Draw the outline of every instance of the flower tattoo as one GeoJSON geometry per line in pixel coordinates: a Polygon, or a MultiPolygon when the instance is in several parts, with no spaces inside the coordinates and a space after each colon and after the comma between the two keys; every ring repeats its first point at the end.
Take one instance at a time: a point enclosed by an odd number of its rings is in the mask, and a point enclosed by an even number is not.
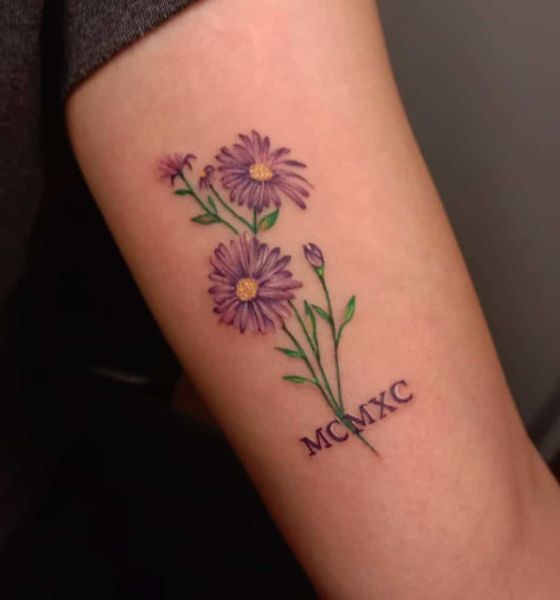
{"type": "Polygon", "coordinates": [[[192,154],[183,155],[176,153],[173,155],[169,155],[160,161],[159,168],[160,175],[162,179],[169,179],[172,186],[176,178],[182,176],[184,167],[192,168],[191,162],[197,157],[192,154]]]}
{"type": "Polygon", "coordinates": [[[240,205],[245,205],[259,213],[273,205],[277,207],[281,207],[281,196],[285,195],[301,208],[307,208],[304,199],[309,197],[308,189],[311,185],[308,180],[295,171],[307,167],[304,163],[286,158],[291,150],[281,147],[272,151],[268,136],[262,137],[257,131],[252,131],[250,136],[239,133],[240,143],[235,143],[231,148],[223,147],[216,157],[223,187],[229,191],[231,201],[240,205]]]}
{"type": "Polygon", "coordinates": [[[279,248],[269,249],[268,245],[260,242],[256,237],[250,238],[247,232],[230,242],[229,247],[220,243],[211,260],[214,270],[208,277],[215,283],[209,290],[215,304],[214,312],[220,315],[220,321],[238,328],[242,334],[247,328],[251,331],[265,333],[283,325],[285,319],[291,315],[288,301],[295,298],[292,290],[301,287],[301,283],[293,279],[291,271],[285,270],[291,259],[287,256],[281,256],[279,248]]]}
{"type": "MultiPolygon", "coordinates": [[[[356,298],[352,295],[339,315],[334,309],[325,275],[326,261],[321,248],[313,243],[303,244],[303,255],[316,278],[323,296],[322,305],[303,300],[298,308],[295,291],[303,287],[288,268],[292,258],[277,247],[271,247],[258,238],[273,228],[279,219],[283,197],[290,199],[300,208],[305,208],[313,185],[300,173],[307,167],[304,163],[288,158],[291,151],[285,147],[272,148],[269,137],[253,131],[248,135],[238,134],[238,141],[229,146],[223,146],[216,156],[217,165],[208,164],[200,172],[197,189],[191,178],[192,163],[196,158],[194,154],[175,154],[167,156],[158,163],[161,177],[169,180],[176,196],[191,199],[201,212],[191,218],[194,223],[207,226],[216,224],[226,227],[230,235],[229,242],[219,244],[210,259],[212,269],[208,276],[212,284],[208,291],[220,323],[234,328],[242,334],[284,334],[290,345],[275,349],[298,362],[305,370],[304,374],[285,375],[283,379],[295,384],[310,385],[317,389],[339,423],[371,450],[377,453],[354,423],[358,420],[345,412],[339,352],[342,334],[355,315],[356,298]],[[218,174],[222,190],[230,196],[225,200],[215,181],[218,174]],[[320,333],[320,327],[326,328],[326,336],[320,333]],[[324,359],[329,352],[333,358],[324,359]]],[[[311,450],[317,444],[306,439],[311,450]]]]}

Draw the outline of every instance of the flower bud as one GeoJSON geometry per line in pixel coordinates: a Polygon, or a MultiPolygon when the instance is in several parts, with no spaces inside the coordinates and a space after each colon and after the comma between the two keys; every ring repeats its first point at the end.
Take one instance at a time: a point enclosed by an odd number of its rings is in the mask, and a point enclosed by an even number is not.
{"type": "Polygon", "coordinates": [[[319,247],[313,243],[309,243],[304,246],[304,253],[306,258],[309,263],[318,274],[322,275],[324,271],[324,259],[323,254],[319,247]]]}

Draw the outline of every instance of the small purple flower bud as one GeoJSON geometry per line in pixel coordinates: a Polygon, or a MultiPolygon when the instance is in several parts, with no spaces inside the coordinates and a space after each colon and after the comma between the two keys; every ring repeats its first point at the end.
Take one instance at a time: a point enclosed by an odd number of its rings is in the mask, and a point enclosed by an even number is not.
{"type": "Polygon", "coordinates": [[[213,184],[213,180],[215,173],[216,168],[212,165],[206,165],[200,174],[199,181],[199,187],[201,190],[211,188],[209,187],[213,184]]]}
{"type": "Polygon", "coordinates": [[[309,243],[304,246],[304,253],[306,258],[309,263],[318,274],[322,275],[324,271],[324,259],[323,254],[319,247],[313,243],[309,243]]]}

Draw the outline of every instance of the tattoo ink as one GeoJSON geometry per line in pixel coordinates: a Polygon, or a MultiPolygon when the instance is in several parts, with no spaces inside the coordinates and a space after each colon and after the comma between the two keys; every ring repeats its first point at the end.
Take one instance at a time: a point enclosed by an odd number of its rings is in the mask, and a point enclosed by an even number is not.
{"type": "MultiPolygon", "coordinates": [[[[283,201],[288,200],[300,209],[305,209],[312,185],[302,174],[305,164],[290,157],[291,151],[286,147],[272,148],[269,137],[253,131],[249,135],[239,134],[236,143],[222,147],[215,157],[216,164],[206,165],[198,175],[198,186],[194,182],[197,178],[192,176],[194,154],[172,154],[162,159],[158,165],[161,178],[169,181],[175,195],[192,199],[201,212],[190,220],[199,225],[220,225],[228,230],[231,239],[218,245],[210,259],[212,270],[208,276],[212,284],[208,290],[219,322],[233,327],[243,334],[248,331],[261,335],[281,330],[289,343],[275,349],[296,362],[303,368],[303,373],[284,375],[283,379],[291,384],[313,386],[336,417],[326,427],[317,429],[313,437],[301,439],[312,456],[322,449],[328,449],[355,436],[373,452],[378,453],[362,434],[364,428],[397,409],[384,400],[384,393],[359,407],[358,416],[346,413],[340,366],[340,350],[342,334],[353,318],[356,310],[356,297],[352,295],[340,313],[334,310],[326,274],[326,262],[322,250],[313,243],[303,244],[303,255],[314,274],[324,299],[321,306],[304,299],[298,308],[295,291],[303,287],[288,269],[292,257],[261,241],[260,236],[274,227],[278,220],[283,201]],[[326,353],[331,353],[335,373],[329,377],[324,366],[326,353]],[[319,327],[325,327],[331,340],[322,347],[318,333],[319,327]],[[379,406],[379,414],[373,416],[370,404],[379,406]]],[[[397,403],[409,402],[413,395],[407,396],[406,382],[402,380],[390,386],[389,395],[397,403]]]]}
{"type": "MultiPolygon", "coordinates": [[[[391,385],[387,392],[383,391],[377,396],[357,408],[358,415],[347,413],[343,416],[354,428],[353,434],[358,435],[367,427],[377,423],[383,418],[399,409],[399,406],[392,403],[394,401],[400,405],[410,402],[414,397],[413,393],[408,391],[408,383],[404,380],[399,380],[391,385]],[[388,401],[387,396],[392,397],[388,401]]],[[[305,447],[308,452],[308,456],[312,457],[322,450],[329,449],[338,444],[346,441],[350,435],[346,432],[342,435],[344,425],[341,418],[329,422],[326,426],[317,428],[311,436],[304,436],[299,440],[305,447]]]]}

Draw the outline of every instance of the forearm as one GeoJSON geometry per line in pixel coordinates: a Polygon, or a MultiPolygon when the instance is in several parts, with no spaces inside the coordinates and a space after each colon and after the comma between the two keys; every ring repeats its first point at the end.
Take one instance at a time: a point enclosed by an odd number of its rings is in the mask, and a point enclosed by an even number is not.
{"type": "MultiPolygon", "coordinates": [[[[559,530],[555,490],[533,452],[517,416],[465,268],[433,186],[409,130],[391,78],[377,19],[369,1],[214,0],[200,3],[116,59],[77,91],[68,105],[69,130],[86,178],[145,296],[174,349],[248,469],[275,518],[319,589],[335,598],[487,597],[511,570],[528,563],[527,547],[543,555],[524,580],[530,587],[555,585],[550,547],[533,547],[541,532],[531,504],[540,501],[551,526],[559,530]],[[249,192],[238,191],[243,205],[229,203],[232,180],[215,178],[210,189],[198,189],[198,173],[206,163],[228,167],[213,156],[253,129],[270,136],[273,149],[286,145],[306,167],[283,165],[308,180],[289,195],[279,187],[280,216],[271,229],[257,231],[258,242],[291,257],[290,272],[271,281],[284,292],[281,300],[269,289],[262,293],[262,313],[244,317],[243,310],[262,289],[232,287],[227,274],[240,233],[255,234],[249,192]],[[158,181],[154,167],[162,156],[175,151],[198,156],[174,181],[158,181]],[[301,246],[313,241],[326,259],[323,275],[317,255],[305,257],[301,246]],[[349,298],[356,297],[355,314],[338,337],[349,298]],[[306,313],[304,299],[324,309],[328,318],[312,308],[306,313]],[[200,214],[209,215],[206,226],[190,220],[200,214]],[[220,300],[224,285],[238,296],[220,300]],[[292,374],[307,378],[302,384],[282,378],[292,374]],[[191,186],[197,196],[171,193],[191,186]],[[219,257],[221,243],[231,250],[227,258],[219,257]],[[297,356],[286,356],[274,347],[290,348],[297,356]],[[350,435],[353,423],[363,431],[350,435]]],[[[271,196],[256,222],[277,208],[271,196]]],[[[522,586],[513,576],[512,591],[521,595],[522,586]]]]}

